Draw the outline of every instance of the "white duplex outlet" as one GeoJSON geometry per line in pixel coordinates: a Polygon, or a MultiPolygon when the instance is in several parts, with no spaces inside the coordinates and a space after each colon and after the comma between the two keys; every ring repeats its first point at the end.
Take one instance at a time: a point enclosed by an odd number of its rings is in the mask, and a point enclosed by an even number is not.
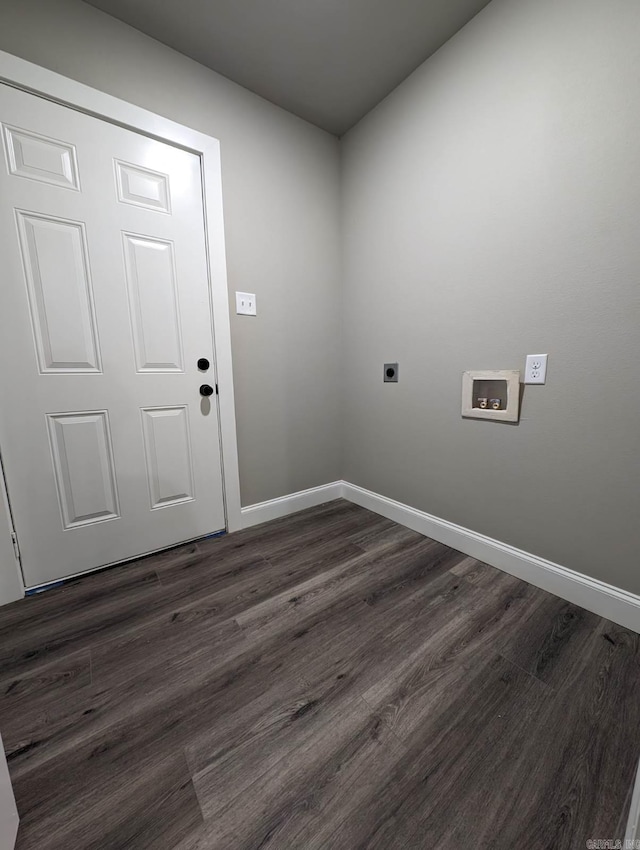
{"type": "Polygon", "coordinates": [[[256,298],[255,294],[243,292],[236,292],[236,310],[237,314],[242,315],[257,316],[256,302],[256,298]]]}
{"type": "Polygon", "coordinates": [[[548,354],[534,354],[532,355],[527,355],[524,379],[524,384],[544,384],[546,380],[547,362],[548,354]]]}

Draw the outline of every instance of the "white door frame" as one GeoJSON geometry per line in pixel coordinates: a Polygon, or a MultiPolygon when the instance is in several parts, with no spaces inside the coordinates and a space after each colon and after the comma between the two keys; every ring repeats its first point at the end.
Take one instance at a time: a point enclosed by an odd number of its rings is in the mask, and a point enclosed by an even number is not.
{"type": "MultiPolygon", "coordinates": [[[[0,82],[40,96],[98,118],[184,149],[200,157],[203,177],[203,195],[215,359],[215,376],[219,391],[218,397],[224,497],[227,531],[232,532],[242,528],[232,363],[231,342],[223,218],[220,144],[218,140],[42,67],[0,50],[0,82]]],[[[0,524],[0,554],[13,545],[11,539],[6,540],[4,515],[0,524]]],[[[11,517],[7,516],[8,525],[12,528],[11,517]]],[[[0,511],[7,513],[6,508],[0,505],[0,511]]],[[[22,588],[22,577],[19,573],[19,583],[22,588]]]]}

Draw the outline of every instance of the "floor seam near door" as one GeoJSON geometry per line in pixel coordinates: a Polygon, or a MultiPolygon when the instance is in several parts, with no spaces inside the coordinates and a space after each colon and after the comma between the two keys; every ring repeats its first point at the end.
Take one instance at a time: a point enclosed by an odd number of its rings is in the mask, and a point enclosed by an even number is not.
{"type": "Polygon", "coordinates": [[[545,688],[549,689],[550,691],[554,692],[557,690],[553,686],[543,680],[530,671],[526,669],[512,659],[502,651],[498,654],[506,661],[519,669],[524,673],[541,685],[545,688]]]}

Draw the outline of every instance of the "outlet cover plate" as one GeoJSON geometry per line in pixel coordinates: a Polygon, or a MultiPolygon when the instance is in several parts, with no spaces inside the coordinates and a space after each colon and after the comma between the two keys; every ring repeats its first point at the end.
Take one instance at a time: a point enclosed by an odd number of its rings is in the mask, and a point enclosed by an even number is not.
{"type": "Polygon", "coordinates": [[[236,292],[236,311],[238,315],[257,316],[256,302],[256,298],[255,294],[243,292],[236,292]]]}
{"type": "Polygon", "coordinates": [[[547,362],[548,354],[534,354],[532,355],[527,355],[524,379],[524,384],[545,384],[546,380],[547,362]]]}
{"type": "Polygon", "coordinates": [[[394,383],[398,382],[399,367],[397,362],[395,363],[385,363],[383,369],[383,380],[386,384],[386,382],[390,382],[394,383]]]}

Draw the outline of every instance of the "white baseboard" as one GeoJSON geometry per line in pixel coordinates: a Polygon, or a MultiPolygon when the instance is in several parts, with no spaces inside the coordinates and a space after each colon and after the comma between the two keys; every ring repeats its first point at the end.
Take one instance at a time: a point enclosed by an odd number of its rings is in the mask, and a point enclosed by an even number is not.
{"type": "Polygon", "coordinates": [[[463,527],[436,517],[357,486],[343,482],[342,495],[349,500],[477,559],[493,566],[634,631],[640,634],[640,597],[636,595],[582,574],[463,527]]]}
{"type": "Polygon", "coordinates": [[[242,527],[246,528],[289,515],[307,508],[312,507],[340,498],[342,494],[342,481],[337,481],[246,507],[241,508],[242,527]]]}
{"type": "Polygon", "coordinates": [[[337,481],[332,483],[247,507],[242,509],[243,529],[339,498],[346,499],[501,570],[634,631],[640,634],[640,596],[636,595],[481,534],[344,481],[337,481]]]}

